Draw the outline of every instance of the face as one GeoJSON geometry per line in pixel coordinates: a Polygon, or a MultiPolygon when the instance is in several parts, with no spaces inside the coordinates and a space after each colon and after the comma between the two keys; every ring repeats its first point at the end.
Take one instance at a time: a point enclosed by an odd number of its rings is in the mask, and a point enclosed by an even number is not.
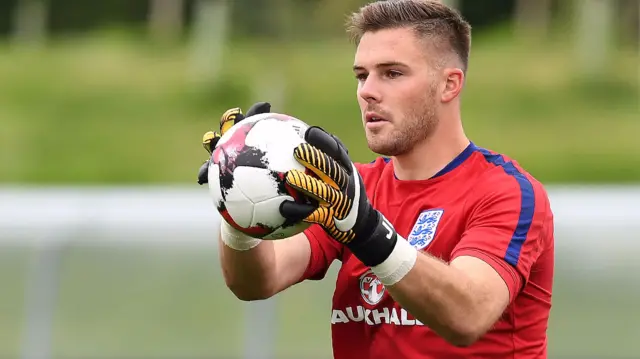
{"type": "Polygon", "coordinates": [[[428,47],[408,28],[399,28],[365,33],[358,46],[355,57],[354,71],[358,82],[357,95],[369,148],[374,152],[386,156],[398,156],[410,151],[415,145],[429,138],[438,126],[440,101],[436,98],[439,88],[438,77],[435,70],[430,64],[427,51],[428,47]]]}

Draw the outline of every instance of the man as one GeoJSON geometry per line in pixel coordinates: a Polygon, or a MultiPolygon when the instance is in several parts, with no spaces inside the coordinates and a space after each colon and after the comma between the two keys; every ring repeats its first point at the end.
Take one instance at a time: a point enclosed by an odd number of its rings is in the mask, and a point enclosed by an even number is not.
{"type": "MultiPolygon", "coordinates": [[[[357,80],[357,96],[369,149],[385,157],[368,164],[353,164],[339,139],[314,126],[304,135],[309,143],[297,147],[294,156],[318,176],[292,171],[286,175],[289,185],[318,202],[316,206],[285,202],[279,209],[284,216],[314,223],[307,231],[284,241],[263,241],[247,237],[223,222],[220,241],[221,264],[227,285],[240,300],[266,299],[304,280],[321,280],[334,259],[342,262],[334,292],[331,322],[334,357],[338,359],[429,358],[547,358],[546,330],[551,304],[554,251],[553,218],[545,188],[511,159],[476,146],[464,135],[460,111],[460,96],[465,80],[470,44],[470,27],[455,11],[433,0],[397,0],[371,3],[352,15],[349,30],[358,46],[353,69],[357,80]]],[[[229,110],[223,117],[223,129],[243,118],[240,109],[229,110]]],[[[220,135],[207,133],[204,145],[211,151],[220,135]]],[[[271,111],[268,103],[259,103],[247,115],[271,111]]],[[[206,163],[199,178],[206,183],[206,163]]]]}

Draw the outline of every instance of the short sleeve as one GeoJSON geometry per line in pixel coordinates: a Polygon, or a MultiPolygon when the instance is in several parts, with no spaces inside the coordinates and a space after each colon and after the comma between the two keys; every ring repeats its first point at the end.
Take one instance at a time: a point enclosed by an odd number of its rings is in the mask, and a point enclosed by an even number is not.
{"type": "Polygon", "coordinates": [[[466,228],[458,245],[454,248],[451,258],[462,256],[474,256],[491,265],[500,275],[508,286],[512,301],[527,281],[532,267],[539,255],[549,216],[549,206],[546,193],[541,185],[522,174],[512,176],[505,176],[492,184],[491,188],[486,191],[479,191],[480,197],[473,202],[466,228]]]}
{"type": "Polygon", "coordinates": [[[319,280],[323,279],[334,260],[340,258],[342,253],[342,245],[328,236],[324,230],[319,225],[315,224],[304,231],[304,233],[309,241],[311,249],[311,254],[308,266],[303,276],[300,281],[309,280],[319,280]]]}
{"type": "MultiPolygon", "coordinates": [[[[300,281],[308,280],[319,280],[323,279],[334,260],[338,259],[342,259],[343,249],[343,245],[328,236],[324,230],[319,225],[315,224],[306,229],[304,233],[309,241],[311,249],[311,256],[308,267],[300,281]]],[[[379,157],[378,159],[369,164],[355,163],[356,168],[362,177],[369,194],[369,190],[375,188],[378,179],[388,160],[379,157]]]]}

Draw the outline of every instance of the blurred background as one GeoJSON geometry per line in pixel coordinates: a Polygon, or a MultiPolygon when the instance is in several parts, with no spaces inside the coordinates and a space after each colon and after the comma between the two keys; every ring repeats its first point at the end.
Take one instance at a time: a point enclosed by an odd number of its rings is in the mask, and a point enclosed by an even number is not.
{"type": "MultiPolygon", "coordinates": [[[[330,358],[330,302],[338,263],[323,282],[304,283],[266,302],[240,303],[223,285],[216,252],[217,217],[206,188],[196,185],[197,170],[207,156],[200,143],[203,132],[215,128],[223,110],[261,100],[272,101],[275,111],[288,113],[339,134],[358,162],[375,158],[366,148],[355,97],[356,84],[351,72],[354,50],[342,28],[347,14],[368,1],[349,0],[1,0],[0,7],[0,358],[330,358]]],[[[550,358],[640,358],[640,203],[639,0],[459,0],[447,2],[459,8],[475,29],[463,114],[467,133],[478,144],[509,155],[548,186],[557,222],[557,272],[549,336],[550,358]]]]}

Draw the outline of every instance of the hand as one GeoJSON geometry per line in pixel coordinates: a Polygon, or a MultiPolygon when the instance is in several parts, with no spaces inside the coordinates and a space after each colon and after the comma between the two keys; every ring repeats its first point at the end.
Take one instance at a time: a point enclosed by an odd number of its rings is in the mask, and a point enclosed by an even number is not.
{"type": "MultiPolygon", "coordinates": [[[[248,109],[246,117],[240,108],[232,108],[226,111],[222,116],[220,120],[220,132],[208,131],[203,135],[202,144],[206,151],[211,155],[222,135],[234,125],[248,117],[258,114],[265,113],[269,113],[271,110],[271,105],[267,102],[257,102],[248,109]]],[[[202,164],[198,173],[198,184],[202,185],[208,183],[208,170],[210,158],[202,164]]]]}
{"type": "Polygon", "coordinates": [[[314,200],[317,205],[284,201],[280,207],[281,215],[293,221],[302,221],[319,224],[332,238],[345,245],[366,265],[371,267],[382,263],[392,252],[397,240],[397,233],[393,227],[380,212],[374,209],[367,196],[362,179],[355,166],[349,157],[347,149],[338,138],[317,127],[310,127],[305,134],[306,143],[300,144],[294,151],[295,159],[312,172],[316,177],[297,170],[290,170],[286,176],[287,184],[304,195],[314,200]]]}

